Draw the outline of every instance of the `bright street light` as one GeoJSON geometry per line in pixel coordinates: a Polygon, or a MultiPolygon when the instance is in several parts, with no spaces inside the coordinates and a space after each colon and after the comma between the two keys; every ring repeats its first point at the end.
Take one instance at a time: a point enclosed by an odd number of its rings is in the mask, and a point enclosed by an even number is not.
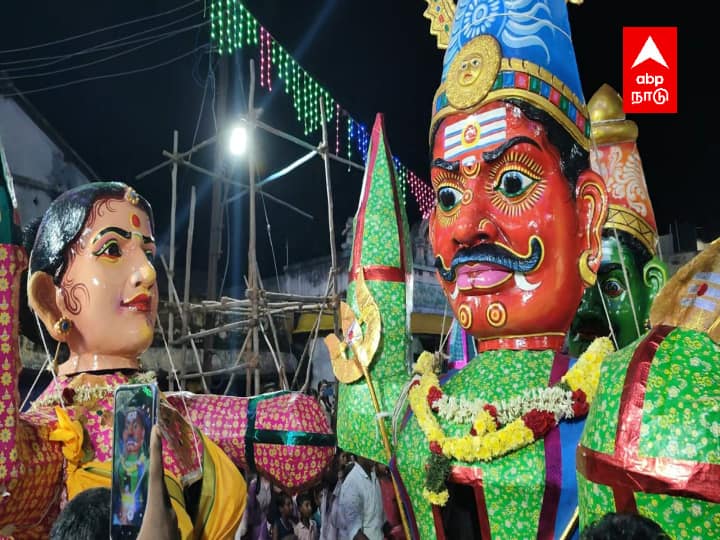
{"type": "Polygon", "coordinates": [[[243,156],[247,147],[247,130],[246,126],[241,124],[232,128],[229,141],[229,149],[231,154],[235,156],[243,156]]]}

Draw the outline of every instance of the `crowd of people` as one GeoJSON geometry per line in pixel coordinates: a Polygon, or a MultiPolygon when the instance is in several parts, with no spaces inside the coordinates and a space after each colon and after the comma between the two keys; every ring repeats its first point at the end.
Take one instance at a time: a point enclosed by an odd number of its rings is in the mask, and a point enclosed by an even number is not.
{"type": "MultiPolygon", "coordinates": [[[[401,522],[388,467],[338,449],[331,467],[327,469],[320,483],[312,488],[291,496],[260,475],[249,479],[247,506],[234,540],[402,540],[406,538],[401,522]]],[[[110,535],[111,492],[109,488],[99,487],[83,491],[66,504],[51,529],[50,540],[106,540],[110,535]]],[[[153,429],[151,439],[151,466],[148,509],[137,539],[178,540],[180,536],[176,518],[163,487],[162,469],[156,465],[162,452],[157,430],[153,429]]],[[[580,540],[666,540],[671,537],[655,522],[639,514],[609,513],[584,528],[580,535],[580,540]]]]}
{"type": "Polygon", "coordinates": [[[236,535],[236,540],[340,540],[344,539],[399,540],[405,537],[388,467],[338,449],[331,466],[327,468],[319,484],[292,496],[286,493],[263,477],[256,476],[248,480],[248,502],[241,526],[236,535]]]}

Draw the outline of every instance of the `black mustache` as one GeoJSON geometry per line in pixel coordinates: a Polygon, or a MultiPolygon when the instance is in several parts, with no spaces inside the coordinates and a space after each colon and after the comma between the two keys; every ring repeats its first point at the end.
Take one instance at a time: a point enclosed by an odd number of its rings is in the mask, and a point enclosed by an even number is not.
{"type": "Polygon", "coordinates": [[[444,267],[441,257],[437,256],[435,260],[435,266],[442,278],[446,281],[453,282],[456,278],[456,269],[459,265],[477,263],[489,263],[503,267],[513,272],[528,273],[536,269],[542,260],[543,256],[543,246],[538,237],[534,236],[530,239],[530,254],[526,257],[518,256],[503,246],[496,244],[481,244],[474,246],[460,249],[453,258],[449,269],[444,267]]]}

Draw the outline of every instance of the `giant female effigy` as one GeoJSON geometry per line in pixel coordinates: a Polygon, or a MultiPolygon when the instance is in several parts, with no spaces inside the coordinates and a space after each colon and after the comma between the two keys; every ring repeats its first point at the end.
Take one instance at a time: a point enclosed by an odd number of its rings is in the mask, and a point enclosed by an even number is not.
{"type": "MultiPolygon", "coordinates": [[[[47,538],[50,526],[65,502],[81,491],[94,486],[110,486],[114,388],[123,383],[154,382],[154,374],[141,371],[138,359],[152,342],[158,302],[155,270],[152,262],[155,252],[153,213],[146,200],[127,185],[117,182],[94,182],[71,189],[53,201],[36,230],[29,260],[28,297],[30,306],[56,342],[69,347],[69,359],[53,369],[53,381],[23,413],[17,385],[22,365],[18,347],[18,317],[21,276],[28,264],[27,254],[16,236],[12,220],[13,198],[12,179],[4,166],[4,180],[0,196],[0,243],[0,493],[0,536],[18,539],[47,538]]],[[[163,394],[157,417],[163,441],[163,459],[166,483],[183,538],[225,538],[234,536],[245,508],[246,490],[242,472],[256,471],[292,494],[316,482],[334,454],[335,440],[321,407],[310,395],[283,391],[251,397],[200,395],[181,392],[163,394]]]]}

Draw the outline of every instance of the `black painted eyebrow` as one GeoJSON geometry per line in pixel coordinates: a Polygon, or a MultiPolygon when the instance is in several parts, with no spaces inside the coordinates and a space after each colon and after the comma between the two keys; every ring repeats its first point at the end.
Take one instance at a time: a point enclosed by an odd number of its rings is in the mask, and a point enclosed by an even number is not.
{"type": "MultiPolygon", "coordinates": [[[[98,232],[98,234],[93,238],[93,243],[97,241],[101,237],[105,234],[111,232],[115,233],[124,238],[129,240],[132,236],[132,233],[126,230],[119,227],[111,226],[112,227],[107,227],[98,232]]],[[[155,243],[154,238],[145,236],[143,235],[142,237],[144,245],[149,243],[153,244],[155,243]]]]}
{"type": "Polygon", "coordinates": [[[518,136],[510,139],[497,148],[483,153],[482,155],[483,159],[486,163],[494,161],[511,147],[523,143],[528,143],[540,149],[539,144],[534,140],[526,136],[518,136]]]}
{"type": "Polygon", "coordinates": [[[435,158],[431,163],[431,168],[435,167],[443,169],[449,171],[458,171],[460,166],[460,161],[449,161],[439,158],[435,158]]]}

